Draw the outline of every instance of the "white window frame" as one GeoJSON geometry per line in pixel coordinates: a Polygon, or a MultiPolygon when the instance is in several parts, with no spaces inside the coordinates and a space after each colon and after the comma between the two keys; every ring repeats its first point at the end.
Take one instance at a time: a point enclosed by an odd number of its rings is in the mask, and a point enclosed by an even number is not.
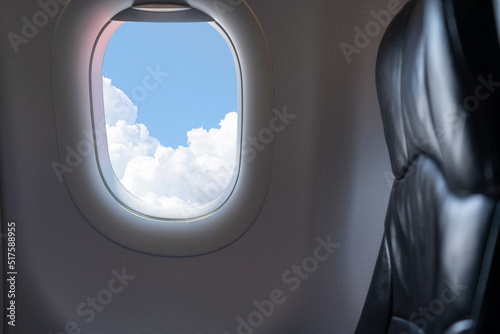
{"type": "MultiPolygon", "coordinates": [[[[232,54],[236,66],[237,82],[237,111],[238,115],[237,126],[237,143],[235,169],[227,186],[219,196],[208,203],[192,208],[167,208],[151,204],[141,200],[128,191],[114,172],[109,155],[109,148],[106,136],[101,136],[99,141],[96,141],[96,150],[100,171],[106,186],[119,202],[139,215],[155,219],[162,218],[171,222],[184,223],[196,220],[205,215],[211,214],[225,203],[233,191],[238,178],[241,161],[241,102],[242,98],[241,85],[241,69],[238,57],[231,41],[222,28],[215,22],[207,22],[225,39],[232,54]]],[[[105,133],[105,111],[103,107],[103,91],[101,78],[102,74],[102,69],[106,48],[112,36],[125,22],[112,20],[102,31],[94,48],[91,67],[91,82],[94,131],[105,133]]],[[[206,189],[197,189],[201,194],[206,189]]]]}
{"type": "Polygon", "coordinates": [[[256,219],[264,202],[270,181],[272,162],[272,142],[256,153],[254,149],[246,145],[248,139],[255,137],[271,123],[274,98],[271,60],[266,39],[261,27],[252,11],[244,1],[208,0],[195,0],[175,1],[176,5],[186,6],[192,9],[165,13],[137,10],[132,7],[142,4],[162,4],[158,1],[107,0],[92,1],[83,0],[70,0],[60,17],[54,34],[52,56],[53,91],[60,158],[61,165],[71,164],[71,171],[65,171],[63,177],[74,203],[87,221],[108,238],[125,247],[150,254],[169,256],[191,256],[211,252],[227,246],[245,233],[256,219]],[[107,146],[99,127],[103,125],[102,84],[102,62],[106,45],[112,35],[120,25],[116,20],[162,22],[166,21],[189,22],[213,20],[231,43],[236,60],[239,64],[240,120],[239,142],[240,164],[239,172],[235,174],[234,187],[229,197],[215,210],[201,217],[186,219],[168,219],[142,209],[132,202],[126,202],[116,189],[122,188],[121,181],[108,177],[105,165],[107,146]],[[68,151],[81,152],[82,159],[75,159],[68,155],[68,151]]]}

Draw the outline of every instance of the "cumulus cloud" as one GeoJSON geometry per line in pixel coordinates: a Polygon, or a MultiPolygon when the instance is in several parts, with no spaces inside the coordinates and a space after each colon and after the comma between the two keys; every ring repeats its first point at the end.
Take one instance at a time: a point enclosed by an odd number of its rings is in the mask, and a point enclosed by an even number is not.
{"type": "Polygon", "coordinates": [[[175,148],[163,146],[159,140],[150,135],[146,125],[136,123],[138,109],[122,91],[112,85],[110,79],[103,78],[107,136],[110,159],[115,173],[127,190],[140,199],[151,204],[168,208],[197,208],[218,198],[227,187],[233,175],[235,167],[237,130],[237,112],[230,112],[218,123],[219,127],[207,130],[202,127],[186,131],[188,145],[175,148]]]}
{"type": "Polygon", "coordinates": [[[113,126],[120,120],[124,121],[128,124],[134,124],[137,118],[137,108],[125,93],[111,84],[111,79],[103,77],[103,91],[105,114],[106,123],[113,126]]]}

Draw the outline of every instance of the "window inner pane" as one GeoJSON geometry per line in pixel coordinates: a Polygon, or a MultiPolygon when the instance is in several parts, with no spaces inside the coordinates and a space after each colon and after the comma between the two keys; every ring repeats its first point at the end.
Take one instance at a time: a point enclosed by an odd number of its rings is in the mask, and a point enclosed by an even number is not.
{"type": "Polygon", "coordinates": [[[208,23],[157,23],[127,22],[116,31],[108,44],[103,65],[103,93],[109,156],[114,173],[128,191],[141,200],[160,207],[185,209],[192,218],[204,207],[224,199],[239,167],[238,146],[239,117],[238,113],[237,70],[231,49],[222,35],[208,23]]]}

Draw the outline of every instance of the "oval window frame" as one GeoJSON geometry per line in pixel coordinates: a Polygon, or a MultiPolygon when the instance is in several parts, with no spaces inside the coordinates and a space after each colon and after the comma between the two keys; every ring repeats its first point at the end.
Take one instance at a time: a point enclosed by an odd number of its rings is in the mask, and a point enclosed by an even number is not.
{"type": "MultiPolygon", "coordinates": [[[[54,103],[60,160],[63,170],[63,178],[71,197],[79,211],[93,227],[114,242],[131,249],[150,254],[166,256],[190,256],[208,253],[223,248],[241,237],[250,227],[257,217],[264,202],[270,181],[272,162],[272,142],[256,153],[244,138],[257,137],[261,130],[270,127],[274,97],[271,57],[265,35],[253,12],[244,0],[232,5],[222,0],[197,0],[175,1],[175,5],[187,6],[193,9],[166,13],[135,10],[133,6],[148,4],[166,4],[158,1],[106,0],[95,1],[69,0],[60,17],[54,33],[52,55],[52,70],[54,103]],[[145,215],[131,209],[116,199],[106,186],[101,174],[97,151],[102,142],[94,125],[93,101],[96,102],[96,87],[100,86],[93,81],[99,71],[95,64],[98,41],[113,30],[107,28],[112,20],[164,22],[167,16],[177,22],[194,22],[212,19],[221,27],[232,43],[240,64],[241,100],[241,151],[240,168],[234,189],[224,204],[210,214],[182,223],[145,215]],[[225,3],[226,7],[216,6],[217,2],[225,3]],[[80,159],[75,159],[75,154],[81,153],[80,159]]],[[[102,81],[102,62],[99,77],[102,81]]]]}
{"type": "MultiPolygon", "coordinates": [[[[112,166],[109,151],[107,136],[103,135],[99,137],[101,139],[95,141],[96,154],[101,176],[108,190],[123,207],[147,218],[162,220],[175,223],[187,223],[212,214],[227,202],[235,187],[241,166],[241,116],[242,112],[241,69],[237,53],[232,42],[220,25],[214,21],[208,22],[225,40],[233,56],[236,68],[237,84],[237,112],[238,116],[237,125],[237,142],[235,162],[236,167],[229,181],[228,185],[219,196],[205,204],[196,208],[164,208],[144,202],[131,194],[117,177],[112,166]],[[191,214],[195,209],[200,212],[194,216],[191,214]]],[[[127,21],[112,20],[102,30],[95,44],[91,64],[91,103],[93,118],[94,132],[105,133],[105,111],[102,104],[103,98],[102,82],[98,79],[102,74],[102,67],[107,46],[114,33],[127,21]]],[[[124,14],[120,13],[116,16],[122,18],[124,14]]],[[[205,189],[199,189],[202,194],[205,189]]]]}

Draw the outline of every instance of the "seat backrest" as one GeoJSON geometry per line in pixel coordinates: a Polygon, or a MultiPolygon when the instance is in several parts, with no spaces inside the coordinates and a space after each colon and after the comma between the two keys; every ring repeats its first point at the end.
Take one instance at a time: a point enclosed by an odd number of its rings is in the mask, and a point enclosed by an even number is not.
{"type": "Polygon", "coordinates": [[[369,290],[356,333],[465,333],[480,332],[490,321],[495,299],[484,296],[498,295],[497,284],[492,283],[498,269],[498,258],[495,254],[500,219],[498,201],[500,190],[500,66],[500,49],[494,9],[498,8],[496,1],[432,0],[412,0],[404,7],[388,28],[381,43],[377,63],[377,87],[388,148],[395,177],[387,213],[383,241],[369,290]]]}

